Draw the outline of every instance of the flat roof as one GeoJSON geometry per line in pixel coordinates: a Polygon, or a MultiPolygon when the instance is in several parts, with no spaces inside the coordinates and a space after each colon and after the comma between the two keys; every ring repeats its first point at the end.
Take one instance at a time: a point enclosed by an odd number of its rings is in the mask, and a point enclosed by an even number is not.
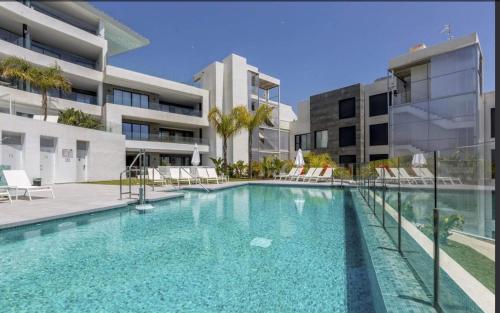
{"type": "Polygon", "coordinates": [[[148,39],[137,33],[124,24],[118,21],[95,7],[89,3],[84,1],[77,1],[73,2],[66,2],[65,5],[71,6],[78,11],[82,10],[86,13],[92,15],[101,20],[104,25],[105,33],[105,38],[108,42],[108,55],[111,56],[126,52],[135,49],[148,45],[150,42],[148,39]]]}
{"type": "Polygon", "coordinates": [[[393,70],[404,67],[427,60],[433,56],[449,52],[472,45],[477,44],[479,45],[479,41],[477,33],[472,33],[472,34],[443,42],[442,43],[404,54],[394,58],[389,61],[389,70],[393,70]]]}

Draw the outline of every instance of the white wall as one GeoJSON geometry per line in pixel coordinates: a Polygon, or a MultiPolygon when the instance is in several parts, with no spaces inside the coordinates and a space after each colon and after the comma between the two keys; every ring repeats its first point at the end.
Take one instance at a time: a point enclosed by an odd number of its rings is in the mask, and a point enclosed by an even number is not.
{"type": "MultiPolygon", "coordinates": [[[[295,159],[296,154],[295,147],[295,135],[300,134],[310,133],[310,100],[305,100],[298,103],[297,107],[298,111],[296,120],[290,123],[290,141],[289,145],[290,149],[290,159],[295,159]]],[[[311,138],[312,141],[312,135],[311,138]]]]}
{"type": "MultiPolygon", "coordinates": [[[[120,172],[125,169],[125,139],[123,135],[47,122],[9,115],[0,113],[0,132],[5,131],[24,134],[24,143],[23,147],[24,163],[24,168],[30,178],[36,178],[40,176],[40,136],[54,137],[57,138],[55,175],[54,183],[61,183],[75,182],[77,180],[76,175],[76,140],[89,141],[88,162],[88,181],[118,179],[120,172]],[[62,149],[73,149],[72,157],[68,159],[62,157],[62,149]]],[[[2,164],[2,153],[0,152],[0,164],[2,164]]],[[[0,145],[0,150],[4,148],[0,145]]]]}

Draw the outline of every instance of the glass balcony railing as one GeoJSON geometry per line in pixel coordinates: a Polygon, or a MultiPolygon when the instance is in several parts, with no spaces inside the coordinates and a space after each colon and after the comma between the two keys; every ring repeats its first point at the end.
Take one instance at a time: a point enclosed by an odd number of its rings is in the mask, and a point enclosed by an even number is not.
{"type": "Polygon", "coordinates": [[[495,222],[496,215],[495,184],[494,176],[495,166],[494,154],[495,144],[493,141],[470,146],[397,157],[360,164],[352,164],[349,169],[361,200],[366,203],[368,211],[378,219],[382,227],[394,243],[395,248],[405,259],[417,277],[429,294],[429,299],[424,299],[443,312],[493,312],[495,300],[495,222]]]}
{"type": "MultiPolygon", "coordinates": [[[[49,97],[64,99],[87,104],[97,105],[97,96],[75,91],[68,92],[64,92],[57,90],[52,90],[48,92],[49,97]]],[[[13,81],[8,80],[0,78],[0,85],[3,86],[15,89],[33,93],[40,94],[40,92],[33,88],[29,88],[29,91],[25,88],[20,88],[20,84],[18,84],[13,81]]]]}
{"type": "Polygon", "coordinates": [[[138,135],[140,134],[135,135],[134,133],[124,133],[127,140],[147,141],[156,142],[174,143],[183,144],[193,144],[208,145],[208,139],[206,138],[189,137],[175,136],[171,136],[159,134],[146,134],[138,135]]]}
{"type": "Polygon", "coordinates": [[[176,105],[171,103],[149,103],[145,104],[139,101],[135,102],[133,96],[130,100],[127,98],[126,102],[121,98],[115,98],[114,95],[107,95],[106,99],[108,103],[134,107],[152,110],[171,113],[191,116],[202,117],[202,111],[197,109],[185,107],[185,106],[176,105]]]}
{"type": "MultiPolygon", "coordinates": [[[[63,50],[45,45],[36,41],[32,41],[30,50],[49,56],[92,69],[96,69],[97,62],[74,54],[63,50]]],[[[23,37],[4,29],[0,28],[0,39],[19,46],[24,47],[23,41],[23,37]]]]}
{"type": "Polygon", "coordinates": [[[161,103],[159,105],[160,111],[173,113],[178,114],[193,116],[201,117],[203,113],[199,110],[193,108],[189,108],[180,106],[177,106],[173,104],[169,104],[161,103]]]}

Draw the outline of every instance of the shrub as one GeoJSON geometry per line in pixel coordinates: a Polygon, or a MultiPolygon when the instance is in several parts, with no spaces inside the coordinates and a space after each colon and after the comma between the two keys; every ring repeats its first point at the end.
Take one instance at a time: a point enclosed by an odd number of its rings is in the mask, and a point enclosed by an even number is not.
{"type": "Polygon", "coordinates": [[[58,123],[92,129],[102,129],[102,125],[100,121],[96,119],[91,115],[83,112],[74,108],[70,108],[59,112],[58,123]]]}

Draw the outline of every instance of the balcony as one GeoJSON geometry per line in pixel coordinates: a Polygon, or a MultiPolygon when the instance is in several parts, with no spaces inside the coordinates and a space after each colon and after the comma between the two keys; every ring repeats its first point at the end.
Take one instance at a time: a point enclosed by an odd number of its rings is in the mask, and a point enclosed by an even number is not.
{"type": "MultiPolygon", "coordinates": [[[[74,90],[70,92],[63,92],[59,90],[53,90],[48,92],[48,95],[53,98],[57,98],[62,99],[88,104],[97,105],[97,96],[86,93],[77,91],[79,90],[74,90]]],[[[2,86],[27,92],[36,94],[40,94],[40,92],[33,88],[29,88],[29,91],[25,88],[20,88],[20,85],[12,81],[7,80],[0,78],[0,86],[2,86]]]]}
{"type": "MultiPolygon", "coordinates": [[[[83,21],[77,19],[62,12],[58,11],[55,9],[42,2],[32,1],[30,7],[37,11],[66,23],[85,31],[94,35],[97,33],[97,27],[91,25],[83,21]]],[[[23,1],[18,1],[21,2],[23,1]]]]}
{"type": "Polygon", "coordinates": [[[91,60],[71,53],[65,51],[61,49],[56,48],[45,45],[36,41],[32,41],[31,48],[24,47],[23,41],[23,37],[2,28],[0,28],[0,39],[35,52],[59,59],[65,61],[82,66],[95,70],[97,66],[96,61],[91,60]]]}
{"type": "Polygon", "coordinates": [[[128,133],[123,133],[127,140],[144,141],[161,142],[170,143],[185,144],[194,145],[195,143],[201,145],[208,145],[208,138],[189,137],[175,136],[171,136],[159,134],[147,134],[140,136],[134,134],[128,133]]]}
{"type": "Polygon", "coordinates": [[[178,105],[173,103],[159,102],[161,103],[152,103],[147,100],[142,100],[141,97],[131,97],[124,102],[123,97],[120,99],[115,99],[114,95],[106,95],[107,103],[139,108],[146,109],[163,112],[183,115],[197,117],[202,117],[202,111],[197,109],[182,105],[178,105]]]}
{"type": "Polygon", "coordinates": [[[168,103],[164,103],[160,102],[159,106],[159,110],[165,112],[192,116],[201,117],[202,115],[202,111],[194,108],[190,108],[185,106],[181,106],[174,104],[168,103]]]}

